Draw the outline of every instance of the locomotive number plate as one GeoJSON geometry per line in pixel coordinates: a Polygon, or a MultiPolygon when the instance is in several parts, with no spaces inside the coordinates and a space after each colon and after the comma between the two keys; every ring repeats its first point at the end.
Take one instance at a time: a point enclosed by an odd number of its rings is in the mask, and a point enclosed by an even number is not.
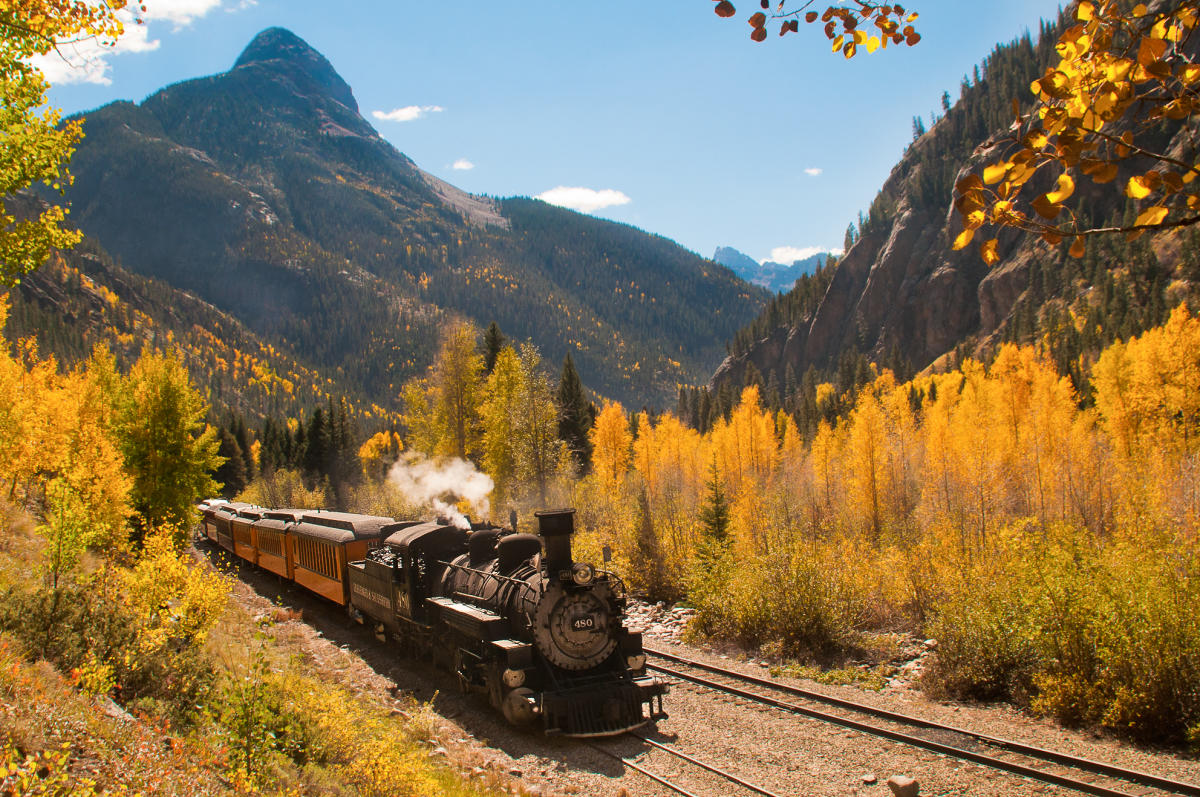
{"type": "Polygon", "coordinates": [[[591,630],[597,628],[597,622],[595,616],[590,616],[575,617],[571,623],[572,630],[581,631],[591,630]]]}

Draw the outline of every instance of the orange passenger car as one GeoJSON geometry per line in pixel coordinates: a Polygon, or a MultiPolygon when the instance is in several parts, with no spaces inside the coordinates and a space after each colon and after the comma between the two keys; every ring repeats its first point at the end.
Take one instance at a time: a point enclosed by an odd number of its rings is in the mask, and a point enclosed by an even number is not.
{"type": "Polygon", "coordinates": [[[262,518],[266,510],[259,507],[244,506],[230,520],[234,549],[236,555],[254,564],[258,563],[253,524],[262,518]]]}
{"type": "Polygon", "coordinates": [[[287,529],[290,544],[289,568],[296,583],[317,594],[343,606],[348,605],[347,562],[365,558],[366,551],[379,545],[385,529],[395,522],[392,518],[323,511],[304,513],[299,522],[287,529]]]}
{"type": "Polygon", "coordinates": [[[290,509],[266,510],[261,519],[253,524],[259,566],[291,581],[294,577],[291,564],[292,558],[290,528],[298,522],[307,510],[290,509]]]}
{"type": "Polygon", "coordinates": [[[202,535],[213,543],[217,543],[217,526],[214,517],[215,510],[219,507],[228,503],[223,499],[208,499],[201,502],[198,508],[201,514],[201,525],[202,535]]]}
{"type": "Polygon", "coordinates": [[[234,542],[232,534],[232,519],[236,516],[238,511],[249,506],[243,503],[230,503],[215,507],[212,511],[212,521],[215,527],[216,541],[218,545],[230,552],[234,552],[234,542]]]}

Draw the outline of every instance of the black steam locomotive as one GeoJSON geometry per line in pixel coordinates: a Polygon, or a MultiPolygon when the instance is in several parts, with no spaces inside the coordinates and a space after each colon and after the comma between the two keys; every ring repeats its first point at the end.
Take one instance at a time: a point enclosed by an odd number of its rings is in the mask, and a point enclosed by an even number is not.
{"type": "Polygon", "coordinates": [[[397,522],[392,519],[342,513],[266,509],[221,503],[201,506],[206,536],[227,550],[346,607],[354,619],[371,624],[380,638],[390,638],[456,674],[464,689],[484,693],[512,724],[541,728],[547,733],[582,737],[612,735],[667,717],[661,704],[666,685],[646,673],[641,636],[624,628],[625,589],[617,575],[572,559],[573,509],[538,512],[539,535],[520,534],[489,526],[464,529],[442,522],[397,522]]]}

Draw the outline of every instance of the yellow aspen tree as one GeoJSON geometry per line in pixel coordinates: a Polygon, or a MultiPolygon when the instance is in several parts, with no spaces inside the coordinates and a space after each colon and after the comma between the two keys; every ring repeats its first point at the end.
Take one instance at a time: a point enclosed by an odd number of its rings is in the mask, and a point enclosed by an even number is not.
{"type": "Polygon", "coordinates": [[[463,459],[476,455],[480,444],[480,431],[478,427],[478,411],[481,398],[483,359],[477,350],[478,331],[469,323],[456,323],[445,332],[433,366],[432,379],[436,397],[434,408],[440,420],[439,425],[445,435],[438,447],[438,452],[463,459]]]}
{"type": "MultiPolygon", "coordinates": [[[[602,487],[607,490],[616,490],[623,484],[631,462],[631,447],[633,442],[628,419],[621,404],[606,401],[589,435],[589,439],[593,447],[593,469],[602,487]]],[[[639,427],[641,435],[652,434],[648,421],[639,427]]]]}
{"type": "Polygon", "coordinates": [[[518,480],[523,481],[536,491],[540,504],[545,505],[552,481],[562,472],[560,468],[566,460],[562,453],[566,446],[557,436],[558,410],[554,402],[552,389],[547,374],[543,371],[541,355],[532,343],[521,344],[518,360],[521,375],[513,426],[518,480]]]}
{"type": "Polygon", "coordinates": [[[373,435],[362,444],[357,452],[363,475],[370,482],[378,483],[386,479],[388,470],[398,457],[403,448],[399,436],[393,432],[382,430],[373,435]]]}
{"type": "Polygon", "coordinates": [[[645,486],[655,528],[660,533],[659,547],[682,562],[690,556],[694,538],[694,520],[699,510],[699,497],[703,476],[702,438],[697,431],[688,427],[672,414],[668,413],[661,416],[652,428],[648,418],[639,423],[639,434],[633,445],[633,463],[645,486]]]}
{"type": "Polygon", "coordinates": [[[428,456],[434,456],[443,437],[440,419],[434,409],[436,396],[428,378],[413,378],[404,384],[401,394],[401,402],[404,408],[401,418],[407,432],[407,442],[408,448],[428,456]]]}
{"type": "Polygon", "coordinates": [[[996,522],[992,514],[998,476],[995,455],[995,410],[984,367],[978,361],[968,360],[961,365],[964,378],[963,388],[951,419],[951,442],[963,496],[964,515],[967,522],[960,530],[964,538],[964,547],[979,549],[986,542],[989,532],[996,522]]]}
{"type": "Polygon", "coordinates": [[[918,420],[910,402],[908,384],[897,386],[890,371],[886,371],[875,384],[885,416],[887,447],[887,467],[884,493],[887,512],[895,521],[909,528],[919,497],[918,478],[922,465],[918,420]]]}
{"type": "Polygon", "coordinates": [[[840,445],[835,430],[826,420],[820,420],[810,450],[810,454],[814,484],[812,507],[812,526],[816,529],[826,528],[832,523],[835,512],[836,476],[836,464],[840,456],[840,445]]]}
{"type": "Polygon", "coordinates": [[[960,395],[961,374],[950,374],[930,379],[927,391],[936,395],[924,404],[921,425],[924,456],[922,473],[921,504],[924,525],[928,528],[952,527],[957,530],[955,545],[965,551],[965,517],[962,508],[962,494],[959,483],[955,448],[952,441],[952,420],[960,395]]]}
{"type": "Polygon", "coordinates": [[[885,416],[879,401],[871,390],[863,390],[850,416],[847,451],[848,463],[848,482],[850,506],[856,508],[860,518],[858,525],[862,525],[869,533],[872,544],[878,546],[881,540],[883,529],[883,522],[881,502],[881,483],[886,464],[885,416]]]}
{"type": "Polygon", "coordinates": [[[126,7],[126,0],[95,0],[91,2],[65,2],[61,0],[25,0],[0,4],[0,95],[3,99],[3,147],[0,151],[0,285],[17,284],[24,273],[34,270],[46,260],[52,248],[69,248],[80,240],[80,232],[64,227],[66,208],[53,204],[20,221],[9,205],[13,195],[38,183],[59,191],[72,180],[65,166],[82,134],[82,119],[61,122],[60,112],[46,105],[47,80],[36,64],[36,57],[48,54],[62,42],[78,38],[97,40],[110,47],[124,30],[117,12],[126,7]]]}
{"type": "Polygon", "coordinates": [[[1126,346],[1122,341],[1116,341],[1103,351],[1092,369],[1091,380],[1095,396],[1095,406],[1100,415],[1104,429],[1116,448],[1126,460],[1132,458],[1136,441],[1140,433],[1140,417],[1133,404],[1133,372],[1126,346]]]}
{"type": "Polygon", "coordinates": [[[481,411],[483,430],[483,468],[494,480],[493,503],[503,506],[512,496],[513,483],[517,470],[517,453],[514,446],[514,433],[519,396],[522,391],[522,374],[517,354],[511,346],[504,346],[497,354],[493,368],[486,381],[481,411]]]}

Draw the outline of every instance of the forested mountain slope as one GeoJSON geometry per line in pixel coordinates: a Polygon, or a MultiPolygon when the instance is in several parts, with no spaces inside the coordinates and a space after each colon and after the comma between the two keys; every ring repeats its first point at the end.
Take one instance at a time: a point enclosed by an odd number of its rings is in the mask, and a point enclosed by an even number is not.
{"type": "Polygon", "coordinates": [[[396,423],[395,414],[342,386],[337,369],[325,372],[308,367],[286,345],[267,343],[236,319],[195,296],[154,279],[130,273],[118,266],[96,242],[86,238],[76,249],[57,255],[8,293],[10,308],[5,335],[10,340],[35,339],[40,357],[54,356],[64,367],[87,359],[97,344],[107,345],[123,368],[128,368],[146,348],[179,351],[194,383],[204,387],[216,421],[231,414],[256,421],[266,418],[303,417],[306,412],[345,395],[349,413],[366,428],[396,423]]]}
{"type": "Polygon", "coordinates": [[[343,384],[386,406],[393,403],[404,380],[425,369],[446,311],[465,315],[483,326],[495,319],[510,337],[533,340],[552,363],[571,353],[590,388],[627,401],[663,401],[680,382],[700,381],[721,360],[722,342],[753,317],[766,300],[765,292],[742,282],[730,272],[658,236],[528,200],[492,200],[470,196],[424,173],[374,131],[360,113],[351,91],[325,58],[288,31],[273,27],[258,35],[228,72],[167,87],[139,104],[115,103],[87,114],[85,137],[71,163],[76,179],[68,194],[76,223],[127,268],[188,290],[235,317],[266,340],[290,342],[318,368],[343,369],[343,384]]]}
{"type": "MultiPolygon", "coordinates": [[[[757,374],[780,385],[781,401],[802,415],[812,415],[818,382],[832,381],[842,390],[867,373],[866,360],[905,374],[939,363],[953,364],[969,354],[987,359],[1001,341],[1046,342],[1059,368],[1086,391],[1087,364],[1104,344],[1162,323],[1171,307],[1196,294],[1200,276],[1195,233],[1168,232],[1130,242],[1119,236],[1091,238],[1084,258],[1069,258],[1066,245],[1056,246],[1009,230],[999,236],[1000,263],[988,268],[975,248],[952,252],[950,242],[960,229],[952,204],[955,181],[989,160],[989,142],[1011,124],[1013,99],[1027,105],[1032,99],[1028,85],[1050,65],[1061,26],[1044,22],[1036,39],[1029,35],[995,49],[971,77],[963,77],[960,99],[952,105],[948,93],[943,100],[944,115],[914,141],[890,175],[855,232],[856,240],[831,273],[803,281],[735,336],[731,355],[713,377],[713,389],[735,389],[757,374]]],[[[1139,165],[1134,158],[1111,185],[1082,187],[1081,224],[1100,226],[1130,218],[1131,207],[1120,188],[1139,165]]],[[[1188,132],[1164,127],[1161,151],[1174,151],[1188,132]]]]}

